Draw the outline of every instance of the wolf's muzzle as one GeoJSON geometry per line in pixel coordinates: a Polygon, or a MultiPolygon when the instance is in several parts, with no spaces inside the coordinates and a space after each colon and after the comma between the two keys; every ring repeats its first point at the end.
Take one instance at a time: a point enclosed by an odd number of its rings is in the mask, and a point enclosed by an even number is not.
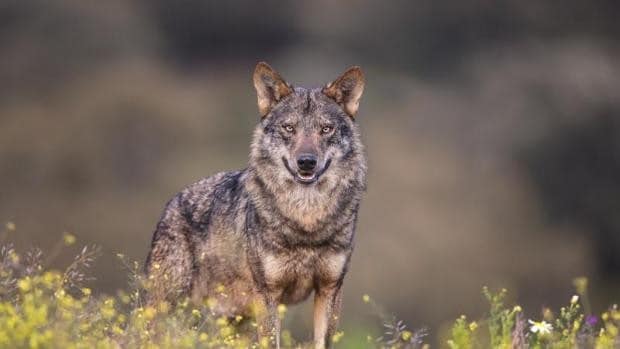
{"type": "Polygon", "coordinates": [[[297,165],[298,169],[309,174],[310,174],[315,170],[317,163],[317,158],[315,155],[309,154],[301,154],[297,159],[297,165]]]}
{"type": "MultiPolygon", "coordinates": [[[[303,184],[308,185],[317,182],[321,175],[324,174],[331,164],[331,158],[326,161],[324,166],[320,170],[313,173],[309,173],[301,167],[299,171],[293,171],[285,157],[282,157],[282,160],[285,167],[297,182],[303,184]]],[[[313,168],[316,167],[316,163],[315,163],[313,168]]]]}

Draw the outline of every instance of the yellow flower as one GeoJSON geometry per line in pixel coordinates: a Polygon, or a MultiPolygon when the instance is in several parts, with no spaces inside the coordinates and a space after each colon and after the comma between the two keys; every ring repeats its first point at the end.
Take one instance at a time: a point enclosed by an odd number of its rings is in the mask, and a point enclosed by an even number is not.
{"type": "Polygon", "coordinates": [[[265,337],[262,337],[259,344],[260,348],[269,348],[270,346],[270,342],[269,338],[265,337]]]}
{"type": "Polygon", "coordinates": [[[86,287],[82,288],[81,290],[84,296],[90,296],[91,294],[91,289],[86,287]]]}
{"type": "Polygon", "coordinates": [[[216,325],[220,327],[224,327],[224,326],[228,325],[228,321],[226,317],[219,317],[216,321],[216,325]]]}
{"type": "Polygon", "coordinates": [[[60,282],[61,278],[60,274],[56,272],[48,272],[50,271],[46,272],[42,275],[42,280],[44,285],[49,288],[53,288],[54,287],[60,282]]]}
{"type": "Polygon", "coordinates": [[[9,256],[10,259],[13,264],[18,264],[20,261],[20,257],[16,252],[12,251],[10,251],[9,256]]]}
{"type": "Polygon", "coordinates": [[[70,246],[74,244],[76,242],[76,238],[73,234],[66,232],[63,235],[63,241],[66,246],[70,246]]]}
{"type": "Polygon", "coordinates": [[[207,341],[208,337],[208,334],[204,332],[203,332],[201,333],[200,333],[199,337],[199,341],[203,342],[207,341]]]}
{"type": "Polygon", "coordinates": [[[366,294],[364,294],[362,298],[363,302],[365,303],[369,303],[370,301],[370,296],[366,294]]]}
{"type": "Polygon", "coordinates": [[[282,304],[279,304],[277,308],[277,311],[280,318],[284,317],[285,313],[286,313],[287,309],[286,305],[282,304]]]}
{"type": "Polygon", "coordinates": [[[344,332],[342,331],[337,331],[332,337],[332,342],[334,343],[338,343],[343,336],[344,336],[344,332]]]}
{"type": "Polygon", "coordinates": [[[470,331],[474,332],[478,327],[478,324],[474,321],[469,324],[469,327],[470,331]]]}
{"type": "Polygon", "coordinates": [[[585,277],[578,277],[573,280],[573,284],[578,294],[583,296],[587,291],[588,283],[588,279],[585,277]]]}
{"type": "Polygon", "coordinates": [[[212,310],[217,306],[217,300],[214,298],[211,297],[207,298],[205,302],[204,302],[207,307],[208,308],[212,310]]]}
{"type": "Polygon", "coordinates": [[[522,308],[518,305],[517,305],[513,308],[513,312],[517,313],[522,312],[522,308]]]}
{"type": "Polygon", "coordinates": [[[225,326],[221,328],[220,329],[220,335],[225,338],[230,336],[234,334],[234,329],[230,326],[225,326]]]}
{"type": "Polygon", "coordinates": [[[127,319],[125,315],[123,314],[119,314],[119,316],[117,318],[118,323],[125,323],[126,319],[127,319]]]}
{"type": "Polygon", "coordinates": [[[158,304],[158,308],[159,312],[163,313],[167,313],[168,312],[170,308],[170,304],[168,302],[164,301],[163,301],[158,304]]]}
{"type": "Polygon", "coordinates": [[[144,315],[145,319],[150,320],[152,320],[155,316],[157,312],[156,309],[150,306],[149,306],[144,309],[144,315]]]}
{"type": "Polygon", "coordinates": [[[412,332],[406,330],[401,333],[401,338],[406,342],[410,340],[412,336],[412,332]]]}
{"type": "Polygon", "coordinates": [[[121,290],[121,291],[118,292],[119,300],[124,304],[129,304],[131,301],[131,297],[125,292],[121,290]]]}
{"type": "Polygon", "coordinates": [[[18,288],[24,293],[30,291],[32,287],[32,280],[29,278],[31,277],[25,277],[27,278],[20,279],[17,284],[18,288]]]}
{"type": "Polygon", "coordinates": [[[115,324],[112,328],[112,332],[117,335],[121,335],[124,334],[124,330],[120,327],[116,325],[115,324]]]}

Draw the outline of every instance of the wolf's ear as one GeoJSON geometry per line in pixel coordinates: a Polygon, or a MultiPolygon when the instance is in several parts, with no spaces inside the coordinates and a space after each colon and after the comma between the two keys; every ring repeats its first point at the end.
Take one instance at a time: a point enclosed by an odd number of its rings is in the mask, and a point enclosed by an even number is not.
{"type": "Polygon", "coordinates": [[[354,117],[359,107],[359,101],[363,93],[365,82],[363,73],[360,67],[356,66],[350,68],[334,81],[326,85],[323,89],[323,93],[334,100],[343,107],[344,110],[352,117],[354,117]]]}
{"type": "Polygon", "coordinates": [[[256,67],[253,76],[254,85],[257,93],[258,107],[261,117],[266,116],[275,104],[283,98],[290,94],[293,90],[291,86],[272,68],[266,62],[259,62],[256,67]]]}

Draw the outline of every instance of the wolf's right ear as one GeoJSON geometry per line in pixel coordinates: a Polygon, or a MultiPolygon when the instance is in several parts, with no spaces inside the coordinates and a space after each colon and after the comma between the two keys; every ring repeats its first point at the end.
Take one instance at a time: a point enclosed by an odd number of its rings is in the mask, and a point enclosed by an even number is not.
{"type": "Polygon", "coordinates": [[[253,76],[254,85],[257,93],[258,107],[261,117],[264,117],[268,114],[275,104],[288,95],[293,91],[292,87],[272,68],[266,62],[259,62],[256,67],[253,76]]]}

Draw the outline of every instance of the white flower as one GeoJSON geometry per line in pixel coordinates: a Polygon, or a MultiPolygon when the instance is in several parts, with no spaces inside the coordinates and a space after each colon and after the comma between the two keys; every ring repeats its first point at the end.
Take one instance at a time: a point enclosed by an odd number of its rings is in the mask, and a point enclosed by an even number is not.
{"type": "Polygon", "coordinates": [[[570,302],[572,303],[570,304],[574,304],[578,303],[579,299],[579,296],[577,295],[573,295],[570,302]]]}
{"type": "Polygon", "coordinates": [[[531,324],[530,331],[534,333],[538,333],[542,335],[549,334],[553,330],[553,326],[550,324],[544,321],[537,322],[530,320],[527,321],[531,324]]]}

